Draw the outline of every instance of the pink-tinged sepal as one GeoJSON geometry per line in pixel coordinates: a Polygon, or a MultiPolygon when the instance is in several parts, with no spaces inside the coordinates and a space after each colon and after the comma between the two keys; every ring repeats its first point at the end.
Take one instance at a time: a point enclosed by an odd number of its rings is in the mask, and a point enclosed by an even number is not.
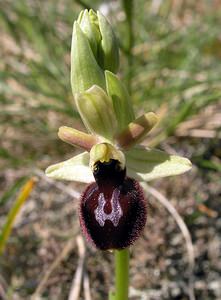
{"type": "Polygon", "coordinates": [[[157,115],[152,112],[150,112],[141,116],[130,123],[119,133],[115,136],[116,141],[120,147],[124,149],[128,149],[140,142],[144,139],[149,131],[155,126],[158,121],[157,115]]]}
{"type": "Polygon", "coordinates": [[[90,151],[93,146],[98,142],[98,137],[94,135],[88,134],[84,132],[82,132],[73,128],[65,126],[63,126],[59,128],[58,134],[59,138],[65,142],[74,146],[79,147],[87,151],[90,151]]]}

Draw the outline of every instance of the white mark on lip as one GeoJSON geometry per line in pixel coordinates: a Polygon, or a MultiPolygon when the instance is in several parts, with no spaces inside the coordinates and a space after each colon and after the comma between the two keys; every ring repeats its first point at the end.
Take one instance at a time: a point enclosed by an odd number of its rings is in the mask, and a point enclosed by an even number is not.
{"type": "Polygon", "coordinates": [[[107,215],[104,211],[104,207],[106,203],[106,201],[103,193],[100,193],[99,197],[98,198],[98,205],[94,212],[95,212],[95,218],[100,225],[101,226],[103,227],[105,223],[106,220],[110,220],[116,228],[117,224],[118,226],[119,221],[123,214],[119,201],[120,190],[116,188],[113,192],[112,194],[111,201],[111,207],[112,209],[110,213],[108,214],[107,215]]]}

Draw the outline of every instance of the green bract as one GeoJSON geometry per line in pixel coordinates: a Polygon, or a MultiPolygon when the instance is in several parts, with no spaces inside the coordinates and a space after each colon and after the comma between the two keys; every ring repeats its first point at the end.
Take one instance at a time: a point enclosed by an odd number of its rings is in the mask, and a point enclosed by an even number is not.
{"type": "Polygon", "coordinates": [[[146,135],[156,124],[158,120],[157,116],[152,112],[147,113],[135,119],[133,108],[129,95],[125,87],[114,72],[116,72],[118,67],[118,49],[115,37],[111,27],[104,17],[99,13],[95,14],[91,9],[89,12],[85,10],[80,15],[77,21],[74,25],[72,41],[71,62],[71,82],[77,108],[88,133],[81,132],[75,129],[63,126],[59,130],[59,137],[64,141],[72,145],[79,147],[87,151],[63,162],[50,166],[46,171],[47,176],[57,179],[71,180],[88,183],[94,180],[93,173],[96,162],[107,162],[110,160],[117,160],[122,168],[126,167],[127,173],[130,177],[142,181],[146,181],[167,176],[176,175],[186,172],[191,168],[191,163],[188,159],[173,155],[170,155],[162,151],[150,149],[137,145],[144,139],[146,135]]]}
{"type": "Polygon", "coordinates": [[[105,75],[107,92],[109,96],[112,99],[115,116],[117,120],[119,129],[124,129],[126,125],[135,119],[133,109],[128,92],[122,83],[115,74],[112,73],[106,70],[105,75]]]}

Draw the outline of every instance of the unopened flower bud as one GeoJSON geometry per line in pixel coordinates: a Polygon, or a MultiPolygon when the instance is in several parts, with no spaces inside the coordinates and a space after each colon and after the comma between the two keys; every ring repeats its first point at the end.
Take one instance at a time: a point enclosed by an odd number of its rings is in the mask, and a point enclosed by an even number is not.
{"type": "Polygon", "coordinates": [[[98,12],[96,13],[92,10],[84,10],[79,16],[78,20],[74,23],[72,40],[71,59],[71,81],[73,94],[83,92],[88,89],[93,85],[97,85],[105,90],[105,82],[104,71],[108,70],[115,73],[118,69],[119,63],[119,53],[117,41],[111,26],[110,25],[103,15],[98,12]]]}

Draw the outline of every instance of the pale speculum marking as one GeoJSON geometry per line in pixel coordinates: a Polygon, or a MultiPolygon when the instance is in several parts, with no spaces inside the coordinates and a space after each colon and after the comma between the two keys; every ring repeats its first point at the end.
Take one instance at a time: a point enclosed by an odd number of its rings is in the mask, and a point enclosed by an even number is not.
{"type": "Polygon", "coordinates": [[[111,207],[112,209],[110,213],[108,214],[107,215],[104,211],[104,207],[106,203],[106,201],[103,193],[100,193],[99,197],[98,198],[98,205],[94,212],[95,212],[95,218],[99,224],[99,225],[103,227],[105,223],[106,220],[110,220],[116,228],[117,224],[118,226],[119,221],[123,214],[119,201],[120,190],[118,189],[114,189],[111,199],[111,207]]]}

